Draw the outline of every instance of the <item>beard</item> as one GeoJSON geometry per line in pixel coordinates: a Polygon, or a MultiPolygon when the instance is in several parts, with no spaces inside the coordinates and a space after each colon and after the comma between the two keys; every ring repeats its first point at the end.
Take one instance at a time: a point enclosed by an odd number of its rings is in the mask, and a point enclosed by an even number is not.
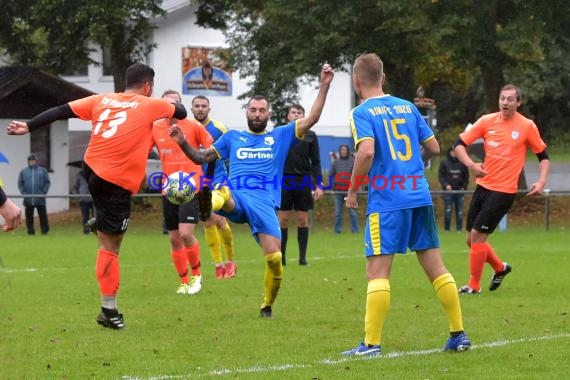
{"type": "Polygon", "coordinates": [[[198,114],[193,114],[195,120],[196,120],[201,123],[202,123],[207,120],[207,113],[206,115],[198,114]]]}
{"type": "Polygon", "coordinates": [[[262,132],[266,129],[268,121],[267,119],[263,120],[257,120],[251,119],[247,119],[248,126],[251,131],[255,133],[258,133],[262,132]]]}

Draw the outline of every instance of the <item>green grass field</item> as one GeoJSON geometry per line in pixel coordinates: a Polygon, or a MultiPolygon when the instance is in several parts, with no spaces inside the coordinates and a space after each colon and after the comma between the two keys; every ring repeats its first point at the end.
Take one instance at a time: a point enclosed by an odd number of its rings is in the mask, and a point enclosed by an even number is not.
{"type": "MultiPolygon", "coordinates": [[[[308,268],[296,265],[296,235],[292,227],[285,278],[271,321],[258,319],[258,309],[262,300],[264,263],[259,249],[244,226],[234,226],[239,271],[236,279],[219,281],[214,278],[213,264],[206,247],[202,243],[203,291],[195,296],[176,295],[177,278],[170,259],[167,236],[161,234],[156,221],[151,228],[135,218],[125,238],[121,255],[122,279],[119,306],[128,328],[122,332],[103,329],[94,322],[100,306],[94,271],[96,237],[82,235],[75,224],[55,225],[48,236],[28,237],[22,227],[14,234],[0,234],[0,379],[175,379],[198,378],[283,379],[558,379],[570,372],[570,341],[568,279],[570,237],[564,228],[557,227],[546,233],[541,227],[513,227],[508,232],[494,234],[491,240],[499,255],[513,265],[513,271],[499,290],[461,298],[466,329],[474,345],[469,352],[457,354],[439,352],[447,338],[447,322],[432,288],[412,254],[397,257],[393,268],[391,309],[384,329],[382,358],[345,360],[339,352],[357,345],[363,338],[364,303],[366,287],[361,236],[349,234],[335,235],[318,226],[311,235],[308,268]]],[[[468,255],[463,234],[441,234],[444,259],[460,287],[468,277],[468,255]]],[[[492,273],[487,266],[484,277],[486,286],[492,273]]],[[[201,226],[198,235],[203,242],[201,226]]]]}

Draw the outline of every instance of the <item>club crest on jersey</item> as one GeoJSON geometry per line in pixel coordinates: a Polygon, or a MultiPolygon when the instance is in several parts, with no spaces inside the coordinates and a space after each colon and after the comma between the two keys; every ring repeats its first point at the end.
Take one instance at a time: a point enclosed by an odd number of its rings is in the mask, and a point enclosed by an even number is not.
{"type": "Polygon", "coordinates": [[[518,138],[519,136],[519,132],[517,131],[513,131],[511,134],[513,140],[519,139],[518,138]]]}
{"type": "Polygon", "coordinates": [[[265,145],[269,145],[270,146],[274,144],[274,140],[273,136],[267,136],[264,141],[265,145]]]}

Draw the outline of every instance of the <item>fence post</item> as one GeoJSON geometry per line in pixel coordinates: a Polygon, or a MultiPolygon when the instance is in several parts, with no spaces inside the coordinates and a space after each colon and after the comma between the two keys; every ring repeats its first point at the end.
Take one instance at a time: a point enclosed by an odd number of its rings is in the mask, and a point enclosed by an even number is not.
{"type": "Polygon", "coordinates": [[[545,189],[543,190],[544,196],[544,204],[545,224],[545,230],[549,232],[550,216],[550,189],[545,189]]]}

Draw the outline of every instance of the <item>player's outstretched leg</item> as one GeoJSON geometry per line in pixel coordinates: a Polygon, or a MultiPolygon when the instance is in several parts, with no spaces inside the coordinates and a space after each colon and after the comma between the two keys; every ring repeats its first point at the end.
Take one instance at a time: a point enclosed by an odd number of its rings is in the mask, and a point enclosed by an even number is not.
{"type": "Polygon", "coordinates": [[[199,217],[201,221],[206,221],[209,219],[212,212],[212,192],[209,187],[205,186],[196,196],[198,200],[199,208],[199,217]]]}
{"type": "Polygon", "coordinates": [[[264,279],[264,286],[265,290],[264,295],[264,301],[260,310],[260,317],[265,318],[272,318],[272,305],[277,297],[280,288],[283,275],[283,267],[281,261],[281,252],[275,252],[265,256],[266,264],[266,269],[264,279]]]}

